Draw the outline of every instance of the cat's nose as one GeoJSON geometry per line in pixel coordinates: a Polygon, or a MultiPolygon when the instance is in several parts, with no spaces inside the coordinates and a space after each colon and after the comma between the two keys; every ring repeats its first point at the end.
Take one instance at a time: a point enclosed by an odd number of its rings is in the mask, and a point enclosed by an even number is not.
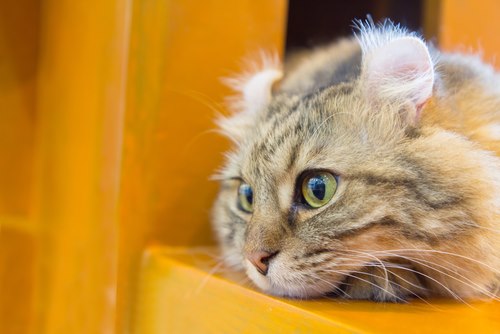
{"type": "Polygon", "coordinates": [[[275,257],[278,252],[271,253],[264,251],[254,251],[247,255],[248,260],[253,264],[259,273],[265,276],[267,274],[269,266],[269,263],[273,257],[275,257]]]}

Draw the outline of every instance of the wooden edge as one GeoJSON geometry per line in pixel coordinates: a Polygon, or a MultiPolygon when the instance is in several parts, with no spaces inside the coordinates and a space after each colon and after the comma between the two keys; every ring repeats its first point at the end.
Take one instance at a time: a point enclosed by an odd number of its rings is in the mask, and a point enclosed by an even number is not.
{"type": "Polygon", "coordinates": [[[429,332],[440,333],[464,332],[497,333],[500,326],[500,302],[488,301],[471,302],[467,304],[448,300],[414,301],[408,304],[378,303],[363,301],[351,301],[335,299],[303,300],[281,299],[264,294],[245,284],[248,280],[240,273],[231,272],[219,265],[213,260],[216,256],[213,249],[203,248],[172,248],[156,246],[150,248],[144,253],[141,269],[139,275],[140,279],[132,322],[132,333],[287,333],[291,332],[308,333],[419,333],[429,332]]]}
{"type": "MultiPolygon", "coordinates": [[[[156,247],[147,250],[144,254],[140,276],[138,293],[132,328],[132,333],[237,333],[311,332],[318,333],[359,333],[363,332],[339,321],[334,321],[318,314],[296,306],[279,299],[268,296],[221,277],[214,275],[172,255],[172,249],[156,247]]],[[[201,261],[206,260],[206,256],[193,256],[201,261]]],[[[182,249],[173,249],[174,253],[182,253],[182,249]]]]}

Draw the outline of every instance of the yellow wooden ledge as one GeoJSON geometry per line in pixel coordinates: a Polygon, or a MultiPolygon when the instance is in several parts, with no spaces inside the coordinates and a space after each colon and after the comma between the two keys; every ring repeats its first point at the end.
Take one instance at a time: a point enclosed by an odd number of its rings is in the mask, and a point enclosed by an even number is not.
{"type": "Polygon", "coordinates": [[[133,333],[312,333],[500,333],[500,302],[475,302],[468,305],[449,301],[434,301],[428,305],[421,301],[408,304],[388,304],[339,300],[328,300],[302,301],[282,299],[265,295],[250,287],[237,283],[247,281],[243,275],[218,268],[225,273],[210,274],[216,267],[211,255],[214,249],[188,249],[152,247],[145,254],[140,276],[139,291],[136,306],[133,333]]]}

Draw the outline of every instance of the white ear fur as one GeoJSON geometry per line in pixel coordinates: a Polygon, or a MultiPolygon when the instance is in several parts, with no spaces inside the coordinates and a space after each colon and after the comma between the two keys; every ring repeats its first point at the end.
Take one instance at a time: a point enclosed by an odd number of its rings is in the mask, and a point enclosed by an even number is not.
{"type": "Polygon", "coordinates": [[[384,102],[406,104],[410,102],[414,105],[417,115],[422,108],[432,95],[434,80],[434,65],[426,45],[421,39],[400,28],[392,26],[384,26],[380,28],[370,28],[363,30],[359,38],[363,53],[363,87],[368,98],[384,102]]]}
{"type": "Polygon", "coordinates": [[[255,113],[265,108],[269,103],[271,99],[272,86],[277,81],[281,79],[283,75],[281,71],[276,69],[266,69],[252,76],[242,88],[243,99],[247,112],[255,113]]]}
{"type": "Polygon", "coordinates": [[[277,57],[272,58],[270,57],[262,56],[262,65],[259,70],[255,64],[253,65],[254,69],[252,74],[246,73],[236,78],[225,79],[225,82],[236,91],[239,92],[238,96],[230,101],[230,107],[236,113],[231,116],[219,118],[217,122],[223,133],[235,142],[239,142],[244,135],[246,130],[254,125],[257,116],[270,103],[272,96],[272,86],[283,77],[283,73],[278,62],[277,57]]]}

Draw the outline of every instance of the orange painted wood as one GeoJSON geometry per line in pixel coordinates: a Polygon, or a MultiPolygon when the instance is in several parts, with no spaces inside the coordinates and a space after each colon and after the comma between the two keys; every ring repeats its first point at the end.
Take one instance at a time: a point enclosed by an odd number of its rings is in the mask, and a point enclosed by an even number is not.
{"type": "Polygon", "coordinates": [[[38,25],[39,5],[38,0],[0,1],[0,333],[30,333],[34,328],[34,289],[36,266],[36,226],[30,216],[31,207],[34,137],[36,114],[37,54],[38,40],[38,25]]]}
{"type": "Polygon", "coordinates": [[[482,52],[484,60],[493,64],[500,69],[500,63],[498,59],[500,55],[500,44],[498,35],[499,25],[500,2],[495,0],[485,0],[481,1],[465,0],[441,0],[439,31],[439,44],[443,49],[451,51],[482,52]]]}
{"type": "Polygon", "coordinates": [[[146,252],[141,276],[134,333],[155,334],[170,333],[295,333],[490,333],[498,333],[500,326],[500,302],[474,302],[467,305],[459,302],[433,300],[428,303],[417,301],[406,304],[377,303],[361,301],[346,301],[330,299],[301,301],[278,298],[262,294],[246,284],[243,276],[216,265],[212,258],[213,249],[190,249],[153,247],[146,252]],[[217,274],[215,269],[225,274],[217,274]]]}
{"type": "MultiPolygon", "coordinates": [[[[38,38],[38,0],[21,0],[17,1],[0,1],[0,158],[0,216],[12,216],[24,218],[29,214],[30,207],[31,185],[33,170],[33,145],[36,115],[35,111],[36,107],[37,58],[38,38]]],[[[23,219],[18,222],[29,223],[28,219],[23,219]]]]}
{"type": "Polygon", "coordinates": [[[34,292],[35,287],[34,283],[34,279],[36,272],[36,240],[32,233],[18,229],[17,227],[20,222],[16,222],[15,227],[4,225],[5,221],[0,218],[0,223],[2,226],[0,233],[0,333],[30,333],[34,332],[35,315],[34,292]]]}
{"type": "Polygon", "coordinates": [[[38,109],[36,217],[40,232],[39,250],[40,266],[37,294],[37,331],[41,333],[114,333],[115,318],[118,238],[117,208],[118,204],[122,136],[128,43],[130,1],[112,0],[100,1],[45,0],[42,7],[41,16],[37,105],[38,109]]]}

